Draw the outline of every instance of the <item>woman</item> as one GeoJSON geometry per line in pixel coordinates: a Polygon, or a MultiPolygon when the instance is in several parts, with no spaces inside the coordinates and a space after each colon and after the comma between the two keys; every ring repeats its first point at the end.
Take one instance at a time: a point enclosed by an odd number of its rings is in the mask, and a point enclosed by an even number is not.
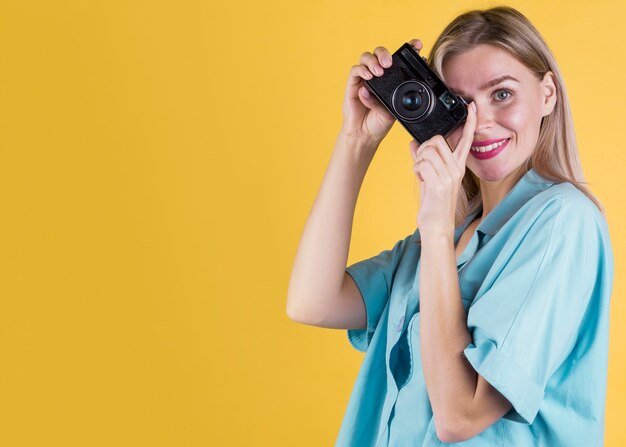
{"type": "MultiPolygon", "coordinates": [[[[564,85],[555,60],[539,33],[521,13],[507,6],[469,12],[456,17],[435,42],[429,63],[450,89],[471,103],[465,123],[445,138],[438,135],[419,145],[413,140],[409,145],[421,191],[416,231],[380,254],[345,268],[357,194],[375,151],[394,123],[394,117],[364,88],[364,79],[380,76],[391,63],[390,52],[382,46],[362,55],[360,64],[351,69],[343,107],[344,122],[320,190],[302,236],[289,285],[287,312],[292,320],[321,327],[348,329],[348,337],[354,348],[366,352],[336,443],[342,446],[433,446],[447,443],[468,446],[603,446],[607,367],[609,304],[613,281],[613,256],[603,207],[583,184],[571,115],[564,85]]],[[[417,40],[410,42],[419,51],[423,45],[417,40]]]]}

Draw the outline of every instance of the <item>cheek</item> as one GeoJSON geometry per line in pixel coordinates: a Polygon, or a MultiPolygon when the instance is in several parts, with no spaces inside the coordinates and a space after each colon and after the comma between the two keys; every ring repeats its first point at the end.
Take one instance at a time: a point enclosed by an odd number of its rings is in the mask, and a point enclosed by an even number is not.
{"type": "Polygon", "coordinates": [[[501,125],[517,133],[523,133],[531,126],[532,126],[535,119],[535,115],[539,116],[533,109],[527,105],[518,104],[501,110],[498,113],[498,120],[501,125]]]}

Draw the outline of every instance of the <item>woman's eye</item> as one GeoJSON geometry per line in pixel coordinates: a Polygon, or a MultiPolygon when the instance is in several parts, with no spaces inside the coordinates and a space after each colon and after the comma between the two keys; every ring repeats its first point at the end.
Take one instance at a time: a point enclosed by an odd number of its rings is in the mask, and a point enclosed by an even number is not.
{"type": "Polygon", "coordinates": [[[503,89],[495,92],[495,95],[498,100],[502,101],[507,99],[513,94],[509,90],[503,89]],[[501,95],[504,93],[506,95],[501,95]]]}

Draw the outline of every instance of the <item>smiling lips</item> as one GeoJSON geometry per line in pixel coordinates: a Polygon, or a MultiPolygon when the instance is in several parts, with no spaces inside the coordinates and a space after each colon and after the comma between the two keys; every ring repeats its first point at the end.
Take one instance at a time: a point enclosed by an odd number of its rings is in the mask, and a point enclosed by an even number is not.
{"type": "Polygon", "coordinates": [[[471,152],[474,157],[481,159],[486,159],[491,158],[495,156],[499,153],[507,146],[510,139],[492,139],[473,143],[471,147],[471,152]]]}

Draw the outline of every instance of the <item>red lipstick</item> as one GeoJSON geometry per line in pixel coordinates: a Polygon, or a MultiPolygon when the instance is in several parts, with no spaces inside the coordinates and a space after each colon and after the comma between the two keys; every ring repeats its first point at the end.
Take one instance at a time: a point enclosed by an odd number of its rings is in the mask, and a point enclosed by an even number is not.
{"type": "Polygon", "coordinates": [[[474,151],[476,150],[470,150],[471,155],[478,159],[483,160],[492,158],[496,156],[505,149],[508,145],[510,139],[502,139],[498,140],[487,140],[480,142],[475,146],[479,147],[483,147],[492,144],[496,143],[503,142],[500,146],[484,152],[474,151]]]}
{"type": "Polygon", "coordinates": [[[500,142],[504,140],[506,140],[506,138],[502,139],[493,139],[475,142],[474,142],[470,145],[473,147],[481,147],[486,146],[491,144],[500,142]]]}

